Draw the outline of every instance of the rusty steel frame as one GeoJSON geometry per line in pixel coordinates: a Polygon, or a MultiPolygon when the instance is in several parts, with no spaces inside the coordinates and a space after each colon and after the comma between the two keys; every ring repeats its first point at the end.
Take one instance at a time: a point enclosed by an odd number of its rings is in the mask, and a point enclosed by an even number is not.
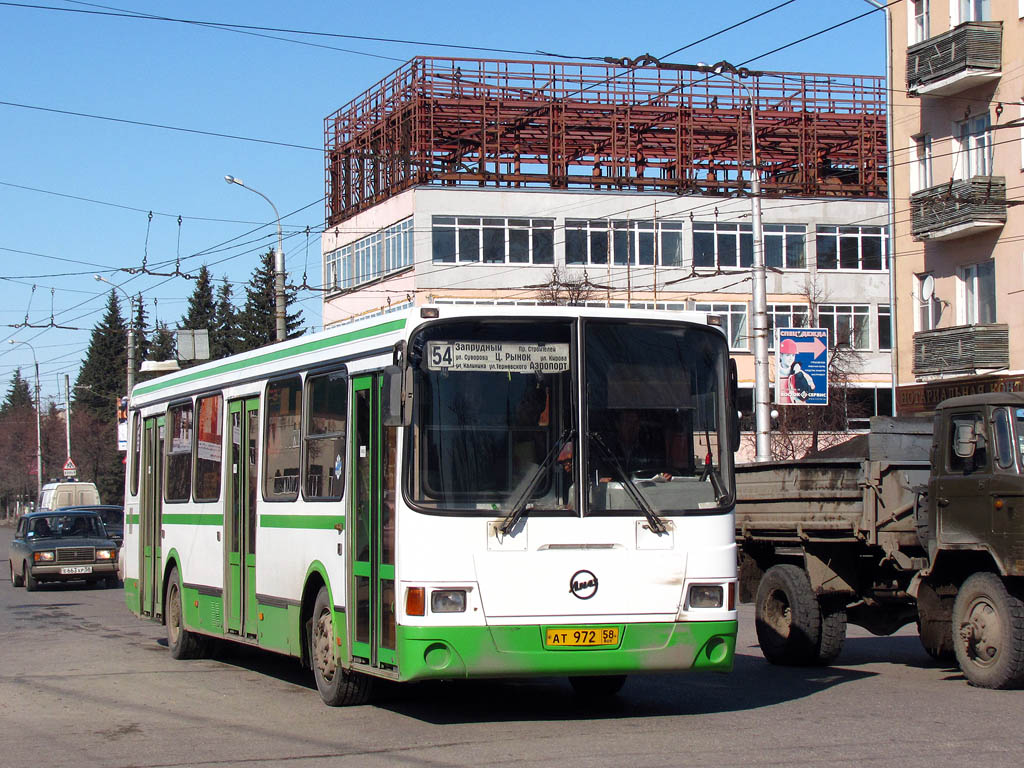
{"type": "MultiPolygon", "coordinates": [[[[412,186],[424,184],[485,187],[653,191],[692,195],[737,195],[749,190],[750,140],[749,101],[744,88],[729,79],[684,70],[603,64],[416,57],[325,119],[326,223],[332,226],[412,186]]],[[[884,198],[886,191],[886,105],[883,77],[773,72],[744,80],[756,103],[755,123],[763,196],[884,198]]]]}

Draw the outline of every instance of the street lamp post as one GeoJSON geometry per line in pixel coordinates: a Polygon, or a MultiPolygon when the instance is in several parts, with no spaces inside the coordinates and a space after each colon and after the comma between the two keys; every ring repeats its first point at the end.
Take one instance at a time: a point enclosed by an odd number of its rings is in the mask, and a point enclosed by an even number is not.
{"type": "Polygon", "coordinates": [[[229,184],[235,184],[248,190],[262,197],[273,209],[277,223],[278,246],[275,254],[274,267],[275,295],[275,319],[276,341],[280,342],[286,340],[285,275],[285,262],[280,215],[275,205],[266,195],[252,187],[244,184],[242,180],[230,175],[225,175],[224,179],[229,184]]]}
{"type": "Polygon", "coordinates": [[[107,284],[121,291],[125,296],[128,302],[128,309],[129,317],[127,333],[127,395],[130,400],[135,380],[135,339],[134,324],[135,320],[133,300],[121,286],[115,284],[98,274],[94,274],[94,279],[107,284]]]}
{"type": "Polygon", "coordinates": [[[41,442],[40,391],[40,378],[38,362],[34,348],[29,342],[9,339],[9,344],[23,344],[29,347],[32,352],[36,377],[35,390],[36,430],[37,444],[36,457],[37,491],[36,497],[37,503],[41,492],[42,478],[41,442]]]}
{"type": "Polygon", "coordinates": [[[736,70],[729,64],[722,62],[713,66],[698,64],[698,70],[709,75],[713,74],[725,78],[743,90],[747,96],[750,106],[751,176],[751,212],[753,236],[752,292],[753,312],[752,324],[754,345],[755,383],[754,403],[756,438],[756,461],[767,461],[771,458],[770,443],[770,391],[767,328],[767,297],[763,234],[761,218],[761,201],[760,170],[757,158],[756,123],[755,118],[756,102],[750,90],[742,81],[741,77],[735,77],[726,70],[736,70]]]}

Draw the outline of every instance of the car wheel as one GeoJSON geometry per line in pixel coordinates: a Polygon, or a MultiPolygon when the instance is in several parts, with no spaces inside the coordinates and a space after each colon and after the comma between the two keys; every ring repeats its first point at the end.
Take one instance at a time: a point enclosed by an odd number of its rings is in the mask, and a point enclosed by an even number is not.
{"type": "Polygon", "coordinates": [[[183,619],[181,593],[177,569],[171,569],[168,581],[165,602],[164,614],[167,633],[168,645],[172,658],[182,660],[202,657],[203,644],[201,636],[186,629],[183,619]]]}
{"type": "Polygon", "coordinates": [[[13,563],[9,561],[11,576],[12,585],[15,587],[20,587],[24,586],[24,581],[22,573],[15,574],[13,566],[13,563]]]}
{"type": "Polygon", "coordinates": [[[328,590],[322,586],[318,592],[309,626],[309,654],[317,688],[324,703],[330,706],[345,706],[362,704],[369,700],[373,679],[356,671],[345,670],[338,665],[334,651],[334,640],[333,613],[331,609],[328,590]]]}
{"type": "Polygon", "coordinates": [[[27,563],[23,564],[23,579],[26,590],[30,592],[37,590],[39,583],[37,579],[32,575],[27,563]]]}

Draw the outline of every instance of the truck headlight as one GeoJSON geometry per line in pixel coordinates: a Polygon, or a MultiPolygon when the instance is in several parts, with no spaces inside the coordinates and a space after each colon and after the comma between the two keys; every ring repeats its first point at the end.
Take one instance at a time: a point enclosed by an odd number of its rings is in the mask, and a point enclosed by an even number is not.
{"type": "Polygon", "coordinates": [[[431,592],[431,611],[434,613],[442,613],[465,612],[466,608],[466,590],[435,590],[431,592]]]}
{"type": "Polygon", "coordinates": [[[33,553],[34,562],[45,562],[54,561],[55,557],[55,553],[52,551],[40,551],[33,553]]]}
{"type": "Polygon", "coordinates": [[[723,605],[723,588],[719,585],[691,585],[689,589],[689,596],[688,601],[691,608],[721,608],[723,605]]]}

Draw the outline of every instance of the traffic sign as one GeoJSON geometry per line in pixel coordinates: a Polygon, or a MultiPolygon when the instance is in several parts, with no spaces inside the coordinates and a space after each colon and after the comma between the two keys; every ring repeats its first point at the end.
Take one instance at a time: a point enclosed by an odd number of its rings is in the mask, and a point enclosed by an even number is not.
{"type": "Polygon", "coordinates": [[[63,473],[65,477],[75,477],[77,474],[77,466],[70,456],[66,461],[63,466],[63,473]]]}

